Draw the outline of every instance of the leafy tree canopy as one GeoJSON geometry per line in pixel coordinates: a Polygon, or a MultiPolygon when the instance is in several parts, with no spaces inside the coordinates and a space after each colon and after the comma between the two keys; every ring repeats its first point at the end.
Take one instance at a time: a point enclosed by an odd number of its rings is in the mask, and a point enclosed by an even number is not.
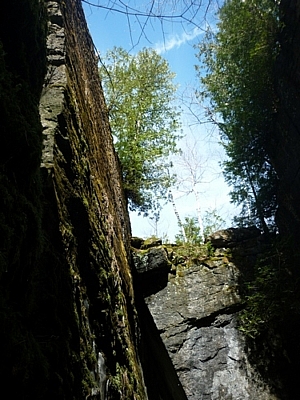
{"type": "Polygon", "coordinates": [[[251,223],[255,223],[268,232],[268,224],[274,223],[274,215],[276,207],[276,175],[265,150],[265,141],[271,130],[273,113],[276,112],[276,101],[273,84],[273,66],[278,50],[276,42],[276,35],[279,29],[278,6],[275,0],[227,0],[219,11],[219,22],[216,34],[212,31],[208,32],[205,39],[199,46],[198,56],[200,63],[198,69],[202,87],[198,94],[207,106],[207,113],[210,119],[217,123],[220,129],[222,140],[228,156],[228,160],[224,162],[224,172],[226,180],[233,186],[232,199],[234,203],[243,205],[242,220],[251,223]]]}
{"type": "Polygon", "coordinates": [[[173,80],[175,74],[170,71],[167,61],[153,50],[145,48],[134,56],[129,54],[123,48],[115,48],[107,53],[100,68],[100,74],[106,98],[112,131],[115,141],[115,145],[122,167],[124,188],[129,201],[129,208],[147,214],[150,210],[154,211],[161,199],[166,199],[168,189],[174,178],[168,172],[171,164],[168,160],[169,155],[177,153],[176,141],[181,137],[179,130],[179,114],[173,103],[176,89],[173,80]]]}

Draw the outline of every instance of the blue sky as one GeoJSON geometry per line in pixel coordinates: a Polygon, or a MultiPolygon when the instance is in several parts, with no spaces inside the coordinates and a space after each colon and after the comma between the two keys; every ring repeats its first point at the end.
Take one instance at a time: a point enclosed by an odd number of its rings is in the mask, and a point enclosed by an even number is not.
{"type": "MultiPolygon", "coordinates": [[[[95,45],[98,50],[102,55],[115,46],[120,46],[134,54],[144,47],[152,47],[168,61],[171,71],[176,73],[175,81],[179,86],[179,94],[190,90],[186,88],[195,88],[198,82],[194,66],[198,62],[193,45],[198,43],[201,39],[207,23],[200,13],[198,17],[199,21],[199,27],[192,25],[183,25],[179,23],[164,23],[163,28],[159,20],[153,20],[149,21],[146,28],[145,35],[140,36],[141,31],[140,24],[137,20],[131,18],[129,26],[128,20],[124,14],[93,7],[83,3],[89,29],[95,45]]],[[[224,158],[224,153],[218,142],[218,131],[211,125],[203,125],[195,124],[195,120],[185,111],[182,116],[183,130],[185,137],[179,145],[185,151],[186,147],[196,142],[197,152],[201,160],[203,177],[203,182],[197,186],[200,195],[202,212],[216,208],[219,215],[226,220],[226,225],[230,225],[232,217],[236,213],[235,208],[230,202],[228,194],[230,190],[224,182],[219,164],[224,158]]],[[[161,218],[157,226],[152,221],[132,213],[131,218],[133,235],[144,237],[152,235],[157,230],[158,236],[167,236],[170,240],[174,240],[174,235],[179,232],[176,219],[171,204],[165,206],[161,214],[161,218]]],[[[181,217],[196,215],[195,200],[193,195],[186,196],[181,190],[174,189],[174,197],[181,217]]],[[[177,168],[180,174],[182,167],[178,159],[177,168]]],[[[203,114],[200,106],[196,113],[203,114]]],[[[215,23],[212,15],[209,23],[215,23]]]]}

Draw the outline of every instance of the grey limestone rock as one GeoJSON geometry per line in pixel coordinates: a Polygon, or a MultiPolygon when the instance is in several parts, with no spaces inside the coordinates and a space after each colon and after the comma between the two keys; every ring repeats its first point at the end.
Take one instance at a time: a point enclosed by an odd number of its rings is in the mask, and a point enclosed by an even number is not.
{"type": "Polygon", "coordinates": [[[249,363],[245,349],[245,339],[237,328],[237,315],[241,308],[241,300],[238,288],[239,269],[224,256],[224,252],[218,252],[219,256],[182,270],[180,274],[169,280],[167,286],[160,291],[145,298],[150,311],[161,334],[162,339],[168,351],[183,387],[189,400],[217,400],[221,399],[232,400],[272,400],[278,398],[272,395],[268,387],[249,363]]]}
{"type": "Polygon", "coordinates": [[[220,260],[216,260],[214,263],[206,264],[202,264],[198,266],[192,266],[181,273],[182,276],[177,276],[169,281],[167,286],[155,295],[147,297],[146,301],[151,312],[154,317],[159,330],[165,331],[176,323],[182,323],[182,321],[191,321],[201,319],[213,315],[218,311],[239,304],[240,300],[236,282],[239,272],[235,266],[231,263],[218,265],[220,260]]]}

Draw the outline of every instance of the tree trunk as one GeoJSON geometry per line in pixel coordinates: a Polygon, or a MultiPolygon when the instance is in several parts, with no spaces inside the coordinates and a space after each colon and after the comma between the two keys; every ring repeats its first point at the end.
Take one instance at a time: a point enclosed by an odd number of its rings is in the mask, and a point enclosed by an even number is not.
{"type": "Polygon", "coordinates": [[[180,229],[185,243],[187,242],[186,234],[179,214],[177,209],[173,194],[171,190],[169,190],[169,200],[171,201],[175,215],[177,219],[178,223],[180,229]]]}

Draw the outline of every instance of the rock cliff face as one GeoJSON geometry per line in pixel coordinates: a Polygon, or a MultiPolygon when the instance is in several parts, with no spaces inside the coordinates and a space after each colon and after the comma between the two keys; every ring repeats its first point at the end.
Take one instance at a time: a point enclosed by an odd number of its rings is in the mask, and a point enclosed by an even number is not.
{"type": "Polygon", "coordinates": [[[148,311],[143,312],[139,321],[136,306],[143,308],[143,303],[135,299],[129,247],[130,228],[126,202],[121,187],[120,167],[113,146],[104,99],[98,75],[97,60],[79,0],[52,1],[14,0],[8,4],[0,3],[0,103],[2,143],[0,147],[0,236],[0,306],[1,324],[0,337],[2,390],[13,398],[48,399],[186,399],[183,391],[148,311]]]}
{"type": "Polygon", "coordinates": [[[149,312],[141,298],[134,294],[130,247],[130,227],[126,203],[121,186],[120,168],[114,149],[93,44],[88,32],[80,0],[49,1],[29,0],[14,0],[8,4],[0,4],[0,119],[2,139],[0,153],[0,312],[1,323],[0,336],[2,390],[12,398],[27,399],[86,399],[185,400],[186,397],[149,312]]]}
{"type": "Polygon", "coordinates": [[[247,338],[239,329],[239,316],[244,307],[241,295],[244,281],[250,278],[257,258],[267,244],[266,239],[257,229],[230,229],[217,232],[210,237],[210,241],[215,246],[215,250],[185,248],[163,246],[151,248],[147,250],[135,250],[135,264],[144,288],[145,299],[173,363],[186,394],[189,400],[238,399],[256,399],[264,400],[289,399],[287,388],[283,388],[279,363],[275,356],[265,353],[264,366],[270,371],[267,376],[259,372],[257,362],[258,357],[254,349],[250,349],[247,338]],[[159,283],[154,287],[149,279],[149,271],[155,271],[159,283]],[[166,257],[169,265],[169,274],[166,278],[166,257]],[[161,270],[160,276],[157,270],[161,270]],[[148,281],[150,287],[146,287],[148,281]]]}
{"type": "MultiPolygon", "coordinates": [[[[138,332],[128,246],[130,231],[125,199],[122,192],[119,165],[113,146],[104,100],[98,76],[97,63],[93,45],[88,33],[80,1],[48,1],[49,29],[47,41],[48,67],[40,103],[40,111],[43,133],[42,172],[45,180],[46,202],[44,224],[51,245],[55,241],[60,242],[58,258],[63,261],[61,266],[69,275],[69,301],[73,300],[71,342],[80,347],[69,349],[81,357],[75,361],[82,374],[82,396],[93,398],[146,398],[143,376],[137,352],[138,332]]],[[[55,243],[53,250],[57,251],[55,243]]]]}

